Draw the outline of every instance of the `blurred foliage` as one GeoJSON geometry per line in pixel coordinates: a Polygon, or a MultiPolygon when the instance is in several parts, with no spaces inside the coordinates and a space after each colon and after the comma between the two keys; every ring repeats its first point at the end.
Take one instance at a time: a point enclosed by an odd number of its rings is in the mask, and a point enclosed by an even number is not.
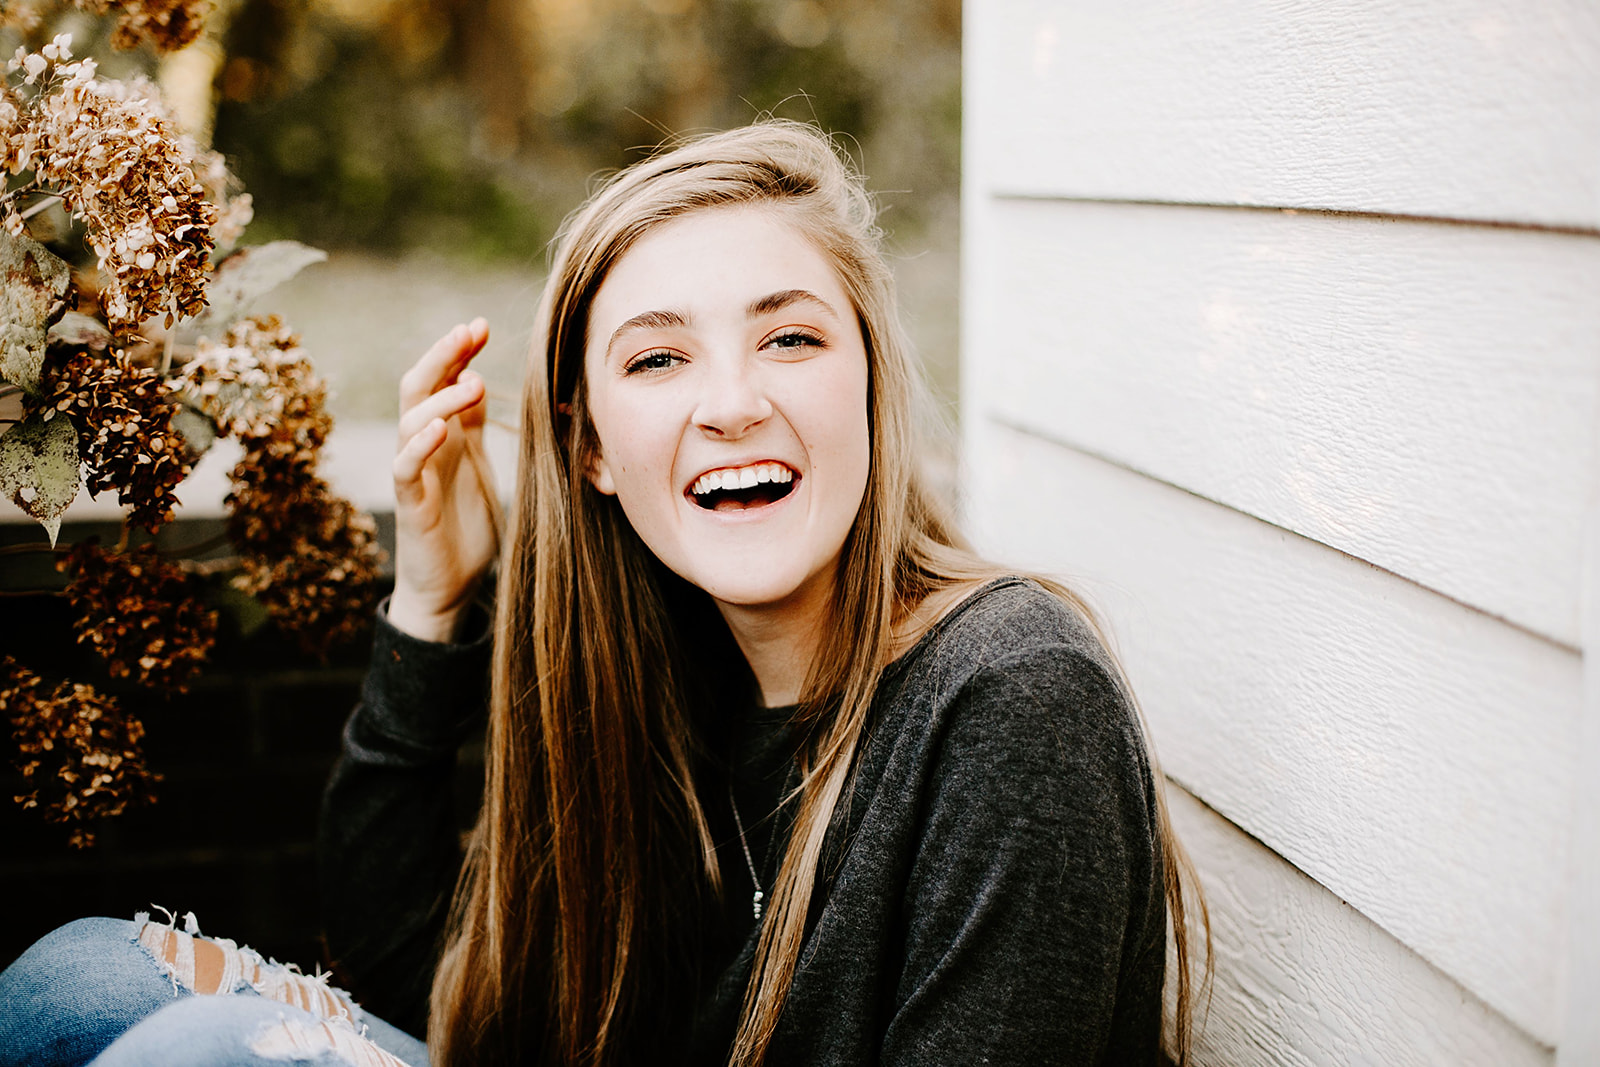
{"type": "Polygon", "coordinates": [[[596,174],[623,166],[674,134],[738,125],[766,112],[814,121],[846,138],[887,207],[883,223],[904,238],[954,216],[959,156],[959,0],[301,0],[234,0],[215,78],[217,93],[214,139],[257,200],[254,238],[297,237],[328,246],[392,252],[425,245],[487,259],[534,260],[564,214],[582,199],[596,174]]]}

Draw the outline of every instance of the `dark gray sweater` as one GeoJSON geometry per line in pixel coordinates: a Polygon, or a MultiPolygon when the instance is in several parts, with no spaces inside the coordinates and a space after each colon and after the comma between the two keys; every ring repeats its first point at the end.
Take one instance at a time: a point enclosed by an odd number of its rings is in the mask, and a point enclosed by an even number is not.
{"type": "MultiPolygon", "coordinates": [[[[991,582],[949,614],[885,672],[848,796],[835,817],[801,959],[768,1061],[780,1065],[1156,1064],[1167,926],[1153,784],[1137,720],[1090,629],[1055,597],[1024,579],[991,582]]],[[[381,619],[363,701],[345,729],[345,749],[326,796],[323,823],[323,887],[330,949],[357,993],[374,1012],[418,1032],[448,896],[460,863],[450,792],[454,754],[484,707],[487,641],[448,647],[411,640],[381,619]]],[[[686,1059],[697,1066],[725,1063],[755,944],[748,866],[727,811],[727,773],[701,794],[716,833],[730,903],[704,966],[715,977],[700,1005],[686,1059]]],[[[768,888],[787,825],[781,812],[770,818],[791,760],[783,716],[760,711],[733,732],[732,779],[752,856],[768,888]]]]}

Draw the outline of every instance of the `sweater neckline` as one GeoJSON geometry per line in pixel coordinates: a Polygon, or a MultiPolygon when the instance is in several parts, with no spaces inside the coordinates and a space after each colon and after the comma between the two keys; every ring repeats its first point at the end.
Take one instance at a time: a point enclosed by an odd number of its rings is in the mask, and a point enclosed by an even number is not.
{"type": "MultiPolygon", "coordinates": [[[[987,595],[997,590],[1025,583],[1027,579],[1018,575],[1002,575],[988,581],[973,591],[928,627],[908,649],[885,666],[881,679],[897,673],[921,654],[945,629],[987,595]]],[[[797,703],[778,706],[768,706],[756,703],[748,714],[752,725],[775,726],[790,720],[801,706],[797,703]]]]}

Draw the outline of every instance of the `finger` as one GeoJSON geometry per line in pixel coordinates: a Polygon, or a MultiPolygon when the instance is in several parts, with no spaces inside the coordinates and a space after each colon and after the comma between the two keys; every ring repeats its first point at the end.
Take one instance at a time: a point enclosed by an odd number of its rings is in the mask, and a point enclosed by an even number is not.
{"type": "Polygon", "coordinates": [[[447,435],[447,425],[444,419],[434,419],[411,437],[397,453],[392,465],[392,469],[397,502],[407,504],[417,502],[422,497],[422,473],[427,461],[438,449],[447,435]]]}
{"type": "Polygon", "coordinates": [[[474,375],[453,385],[445,387],[427,397],[403,413],[399,421],[399,437],[403,442],[435,418],[449,419],[465,412],[483,401],[485,393],[482,379],[474,375]]]}
{"type": "Polygon", "coordinates": [[[461,424],[471,432],[480,433],[488,417],[488,392],[487,383],[475,371],[463,370],[458,379],[458,384],[476,384],[483,392],[478,401],[462,409],[459,413],[461,424]]]}
{"type": "Polygon", "coordinates": [[[454,327],[430,347],[424,354],[403,376],[400,383],[400,404],[403,412],[443,386],[451,383],[462,368],[481,351],[488,338],[488,324],[481,316],[469,324],[454,327]]]}

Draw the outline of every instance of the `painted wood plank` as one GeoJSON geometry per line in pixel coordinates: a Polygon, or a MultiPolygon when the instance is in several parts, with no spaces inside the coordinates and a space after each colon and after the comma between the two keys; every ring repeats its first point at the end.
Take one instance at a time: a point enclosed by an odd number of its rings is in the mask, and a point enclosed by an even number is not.
{"type": "Polygon", "coordinates": [[[1596,474],[1592,439],[1600,378],[1600,238],[1482,227],[1161,206],[1012,201],[989,204],[980,216],[993,257],[972,267],[992,284],[989,306],[971,306],[968,357],[977,369],[966,402],[1299,532],[1577,647],[1583,507],[1596,474]]]}
{"type": "Polygon", "coordinates": [[[1591,494],[1586,533],[1586,567],[1582,578],[1584,635],[1584,697],[1575,762],[1588,772],[1579,776],[1576,789],[1572,838],[1571,907],[1567,940],[1567,981],[1566,1012],[1557,1063],[1562,1067],[1585,1067],[1600,1063],[1600,950],[1600,776],[1594,769],[1600,766],[1600,479],[1591,494]]]}
{"type": "Polygon", "coordinates": [[[1209,1014],[1194,1046],[1199,1067],[1434,1067],[1438,1064],[1549,1067],[1550,1053],[1478,999],[1348,905],[1179,788],[1168,788],[1169,806],[1176,831],[1201,872],[1212,924],[1215,976],[1209,1014]]]}
{"type": "Polygon", "coordinates": [[[1071,4],[1048,0],[993,0],[967,6],[965,81],[985,87],[967,100],[965,131],[978,144],[982,167],[963,176],[988,190],[1038,195],[1316,208],[1496,220],[1590,228],[1600,225],[1600,7],[1587,0],[1447,0],[1395,5],[1379,0],[1133,0],[1115,5],[1071,4]]]}
{"type": "Polygon", "coordinates": [[[978,440],[969,486],[969,523],[976,541],[997,557],[1064,575],[1103,605],[1145,707],[1166,769],[1201,798],[1428,959],[1540,1041],[1553,1045],[1557,1036],[1580,686],[1579,656],[1340,553],[1112,464],[1016,431],[991,424],[978,440]]]}

